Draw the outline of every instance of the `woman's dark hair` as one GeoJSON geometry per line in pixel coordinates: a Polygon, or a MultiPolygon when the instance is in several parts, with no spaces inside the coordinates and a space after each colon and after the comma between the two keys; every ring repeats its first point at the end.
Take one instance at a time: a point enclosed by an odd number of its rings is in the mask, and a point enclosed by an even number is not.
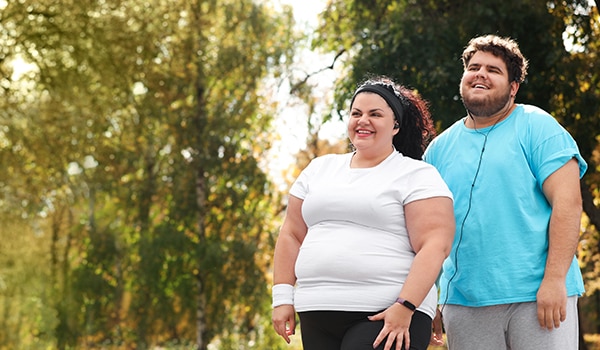
{"type": "Polygon", "coordinates": [[[393,144],[397,151],[404,155],[414,159],[421,160],[426,147],[436,134],[432,119],[428,107],[428,103],[418,95],[418,93],[402,85],[396,83],[386,76],[379,76],[370,78],[359,85],[352,100],[353,102],[356,94],[366,91],[377,93],[374,89],[369,89],[370,86],[375,86],[382,87],[391,92],[399,101],[388,101],[388,94],[382,96],[388,103],[394,112],[395,119],[399,122],[400,126],[399,131],[393,138],[393,144]],[[397,110],[402,115],[397,115],[397,110]]]}

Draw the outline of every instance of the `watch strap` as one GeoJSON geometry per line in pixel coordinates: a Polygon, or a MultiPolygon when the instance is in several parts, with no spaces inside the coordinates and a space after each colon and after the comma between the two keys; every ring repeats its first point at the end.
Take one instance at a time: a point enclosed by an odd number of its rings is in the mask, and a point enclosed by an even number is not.
{"type": "Polygon", "coordinates": [[[405,299],[401,298],[397,298],[396,301],[396,303],[398,303],[404,306],[414,312],[416,310],[416,306],[412,303],[405,299]]]}

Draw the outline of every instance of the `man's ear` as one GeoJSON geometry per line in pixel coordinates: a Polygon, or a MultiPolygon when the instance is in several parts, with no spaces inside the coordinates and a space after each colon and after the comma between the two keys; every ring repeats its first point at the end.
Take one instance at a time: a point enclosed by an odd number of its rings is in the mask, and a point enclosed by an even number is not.
{"type": "Polygon", "coordinates": [[[511,85],[511,89],[510,94],[511,98],[514,98],[516,95],[520,86],[520,84],[518,82],[514,81],[509,85],[511,85]]]}

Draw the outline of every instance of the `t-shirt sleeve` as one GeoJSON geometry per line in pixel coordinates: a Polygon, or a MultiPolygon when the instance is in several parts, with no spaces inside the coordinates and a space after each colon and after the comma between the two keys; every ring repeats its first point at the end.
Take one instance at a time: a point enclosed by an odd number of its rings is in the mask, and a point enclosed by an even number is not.
{"type": "Polygon", "coordinates": [[[289,194],[304,200],[309,191],[310,187],[310,182],[314,175],[317,171],[326,156],[322,157],[318,157],[312,160],[301,172],[292,185],[290,189],[289,194]]]}
{"type": "Polygon", "coordinates": [[[422,166],[415,170],[410,177],[410,182],[409,186],[410,190],[403,203],[405,205],[413,201],[436,197],[447,197],[453,200],[453,195],[437,170],[429,164],[423,162],[422,166]]]}
{"type": "MultiPolygon", "coordinates": [[[[531,161],[534,165],[534,171],[540,187],[548,177],[571,159],[575,158],[579,162],[580,177],[582,177],[587,169],[587,164],[581,155],[575,141],[569,133],[553,119],[547,122],[542,128],[537,127],[541,135],[550,135],[542,139],[537,137],[538,143],[533,145],[533,151],[531,161]],[[545,131],[539,129],[546,129],[545,131]]],[[[534,136],[533,140],[537,140],[534,136]]]]}

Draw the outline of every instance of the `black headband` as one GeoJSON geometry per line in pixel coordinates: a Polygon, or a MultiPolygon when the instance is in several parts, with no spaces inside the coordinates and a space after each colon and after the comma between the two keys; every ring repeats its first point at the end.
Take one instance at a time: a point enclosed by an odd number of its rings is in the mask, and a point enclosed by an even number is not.
{"type": "Polygon", "coordinates": [[[351,105],[358,94],[362,92],[370,92],[375,93],[382,97],[385,100],[392,110],[396,119],[400,125],[402,125],[403,111],[402,96],[399,92],[395,92],[395,89],[390,85],[388,89],[384,84],[368,84],[360,86],[356,91],[352,99],[351,105]]]}

